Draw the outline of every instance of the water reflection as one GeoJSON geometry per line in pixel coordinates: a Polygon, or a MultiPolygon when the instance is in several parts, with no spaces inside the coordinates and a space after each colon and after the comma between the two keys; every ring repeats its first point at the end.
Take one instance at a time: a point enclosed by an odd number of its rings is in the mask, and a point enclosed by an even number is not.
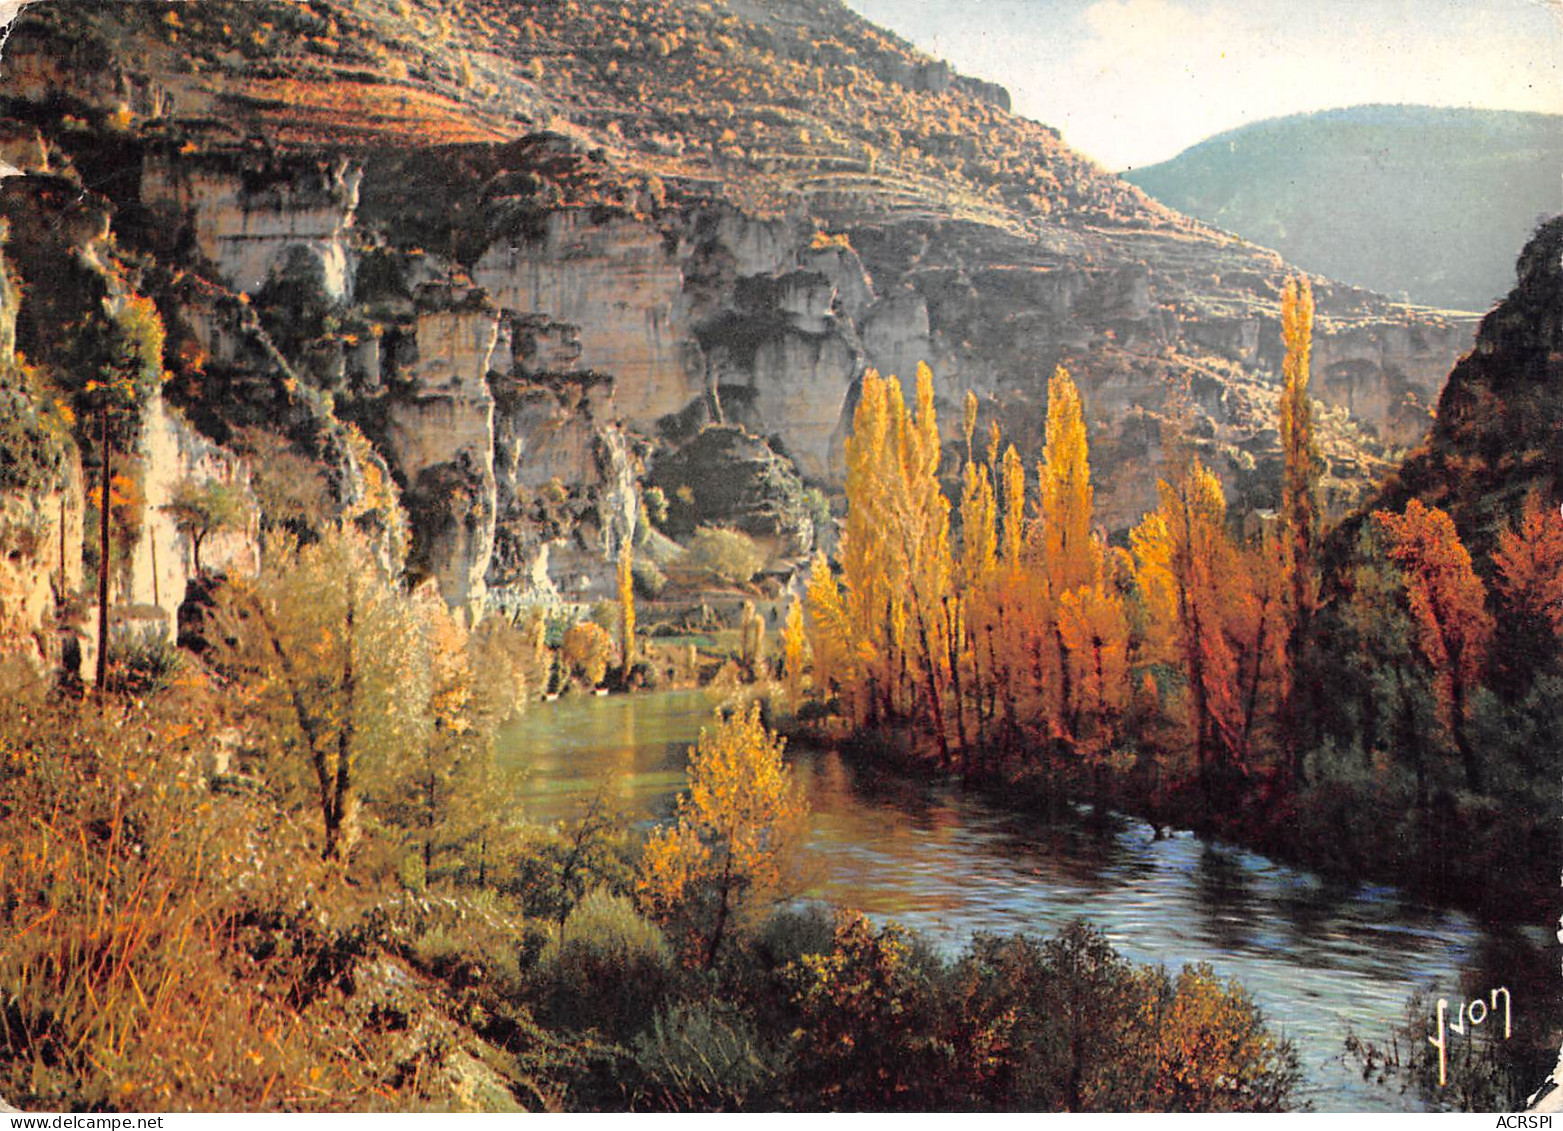
{"type": "Polygon", "coordinates": [[[1258,930],[1261,911],[1249,876],[1238,854],[1205,845],[1199,855],[1194,875],[1194,902],[1208,938],[1224,949],[1260,949],[1262,945],[1258,930]]]}
{"type": "MultiPolygon", "coordinates": [[[[792,749],[792,759],[813,809],[808,840],[810,897],[906,923],[953,952],[978,932],[1055,933],[1077,917],[1089,918],[1130,958],[1170,967],[1201,961],[1242,982],[1271,1019],[1299,1044],[1311,1100],[1320,1110],[1378,1110],[1409,1106],[1412,1099],[1368,1085],[1338,1060],[1346,1027],[1382,1041],[1400,1019],[1413,989],[1435,984],[1444,992],[1506,984],[1515,988],[1516,1017],[1527,994],[1532,1025],[1556,1023],[1557,981],[1542,979],[1544,938],[1485,934],[1466,916],[1420,905],[1389,889],[1322,880],[1230,845],[1206,842],[1186,832],[1159,838],[1139,820],[1074,812],[1052,820],[1001,811],[955,786],[874,774],[832,752],[792,749]]],[[[606,777],[627,814],[646,822],[668,816],[683,780],[687,746],[710,717],[715,700],[701,691],[567,700],[535,709],[506,734],[507,757],[530,768],[517,800],[531,820],[553,820],[575,816],[606,777]]]]}

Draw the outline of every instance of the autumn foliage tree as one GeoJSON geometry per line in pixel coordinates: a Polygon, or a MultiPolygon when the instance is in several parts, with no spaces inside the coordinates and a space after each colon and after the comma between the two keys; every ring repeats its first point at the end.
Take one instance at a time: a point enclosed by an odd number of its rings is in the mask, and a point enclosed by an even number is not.
{"type": "Polygon", "coordinates": [[[1039,507],[1042,566],[1046,572],[1050,591],[1058,598],[1071,591],[1094,584],[1099,574],[1100,552],[1092,536],[1094,492],[1091,483],[1086,429],[1080,395],[1068,372],[1060,366],[1050,379],[1044,457],[1039,470],[1039,507]]]}
{"type": "Polygon", "coordinates": [[[790,603],[782,633],[783,668],[788,690],[788,700],[792,710],[796,710],[801,701],[807,643],[802,601],[797,597],[790,603]]]}
{"type": "Polygon", "coordinates": [[[1471,560],[1448,513],[1412,498],[1402,515],[1376,510],[1372,518],[1386,536],[1388,557],[1400,566],[1421,653],[1438,681],[1441,711],[1461,759],[1468,788],[1475,792],[1482,788],[1481,768],[1467,731],[1471,693],[1480,680],[1494,626],[1486,607],[1486,587],[1473,569],[1471,560]]]}
{"type": "Polygon", "coordinates": [[[935,736],[945,762],[950,757],[944,707],[950,678],[946,600],[952,593],[953,569],[949,541],[949,505],[938,480],[941,453],[930,370],[919,366],[915,414],[908,411],[898,380],[865,373],[847,447],[847,491],[850,504],[842,540],[840,585],[816,571],[808,596],[817,634],[816,655],[825,658],[857,724],[913,716],[923,720],[935,736]]]}
{"type": "Polygon", "coordinates": [[[1493,555],[1494,585],[1501,604],[1497,627],[1503,641],[1498,651],[1499,675],[1511,695],[1522,693],[1539,670],[1556,658],[1563,643],[1563,518],[1556,507],[1544,503],[1538,492],[1529,496],[1519,522],[1500,531],[1498,545],[1493,555]]]}
{"type": "Polygon", "coordinates": [[[636,613],[634,600],[633,545],[626,537],[621,548],[617,572],[617,592],[620,616],[620,650],[621,668],[627,681],[635,656],[635,639],[636,613]]]}
{"type": "MultiPolygon", "coordinates": [[[[1508,721],[1539,736],[1556,690],[1563,524],[1538,501],[1501,537],[1493,558],[1496,621],[1486,608],[1486,593],[1447,517],[1416,502],[1402,515],[1377,515],[1358,551],[1368,557],[1332,577],[1329,606],[1321,603],[1319,481],[1322,469],[1308,393],[1313,307],[1308,283],[1293,281],[1283,300],[1284,377],[1278,412],[1283,451],[1280,520],[1239,537],[1220,479],[1191,440],[1178,443],[1177,472],[1158,483],[1158,505],[1130,530],[1127,549],[1111,547],[1097,527],[1083,398],[1062,367],[1050,379],[1045,436],[1033,495],[1017,451],[994,426],[978,453],[976,401],[969,396],[959,425],[958,542],[952,546],[930,375],[921,368],[913,406],[896,380],[865,375],[847,444],[847,509],[839,568],[817,556],[806,598],[815,692],[856,728],[909,727],[926,736],[945,767],[1034,772],[1043,788],[1076,788],[1086,779],[1104,797],[1113,773],[1134,793],[1182,805],[1192,782],[1207,808],[1220,796],[1309,797],[1305,766],[1326,780],[1347,772],[1351,788],[1403,789],[1396,767],[1411,766],[1420,802],[1429,801],[1428,737],[1447,733],[1473,792],[1490,785],[1477,758],[1473,726],[1484,749],[1508,721]],[[1323,657],[1330,640],[1353,651],[1323,657]],[[1476,695],[1484,679],[1501,696],[1476,695]]],[[[1511,794],[1531,763],[1517,753],[1492,755],[1511,794]]]]}
{"type": "MultiPolygon", "coordinates": [[[[1278,414],[1283,464],[1280,517],[1282,566],[1285,575],[1286,643],[1286,672],[1297,672],[1317,602],[1318,584],[1315,559],[1319,520],[1317,492],[1322,463],[1313,429],[1312,404],[1308,394],[1314,309],[1311,286],[1307,279],[1288,279],[1282,295],[1283,383],[1278,414]]],[[[1293,775],[1301,777],[1303,700],[1296,687],[1285,688],[1287,699],[1287,740],[1291,748],[1293,775]]]]}
{"type": "Polygon", "coordinates": [[[428,675],[417,645],[423,637],[409,603],[378,564],[364,536],[351,529],[334,531],[306,548],[277,537],[266,546],[265,566],[257,578],[233,578],[223,596],[224,637],[229,643],[221,664],[246,681],[240,703],[261,731],[277,736],[283,757],[296,752],[308,769],[322,827],[322,856],[329,861],[345,861],[358,837],[366,760],[411,746],[423,724],[430,695],[408,694],[409,684],[428,675]]]}
{"type": "MultiPolygon", "coordinates": [[[[1122,614],[1115,595],[1101,586],[1102,549],[1092,534],[1094,492],[1090,477],[1087,435],[1080,395],[1068,372],[1060,366],[1050,379],[1044,457],[1039,469],[1038,532],[1040,544],[1041,606],[1032,613],[1053,648],[1047,668],[1058,690],[1050,697],[1053,733],[1074,741],[1080,720],[1080,675],[1112,676],[1116,681],[1124,674],[1120,664],[1104,664],[1106,657],[1117,654],[1123,646],[1122,614]]],[[[1106,697],[1115,697],[1120,689],[1096,686],[1098,721],[1106,697]]]]}
{"type": "Polygon", "coordinates": [[[612,649],[612,639],[606,629],[592,621],[582,621],[571,626],[566,630],[561,643],[562,658],[569,668],[583,679],[588,687],[596,687],[604,679],[612,649]]]}
{"type": "Polygon", "coordinates": [[[690,954],[708,967],[714,964],[734,922],[767,899],[791,894],[808,804],[783,755],[785,741],[764,727],[758,703],[701,731],[688,768],[689,792],[680,795],[675,823],[654,830],[643,855],[635,888],[642,907],[658,921],[681,928],[690,942],[690,954]]]}
{"type": "MultiPolygon", "coordinates": [[[[1360,524],[1354,546],[1339,537],[1324,575],[1319,488],[1323,468],[1309,395],[1313,299],[1306,280],[1293,280],[1282,295],[1283,379],[1278,412],[1282,459],[1278,523],[1261,513],[1230,516],[1221,478],[1189,422],[1187,385],[1171,394],[1161,425],[1173,472],[1157,484],[1157,505],[1130,530],[1125,550],[1097,529],[1084,401],[1065,369],[1053,373],[1034,494],[1017,450],[994,425],[977,451],[978,403],[968,395],[954,445],[959,538],[952,546],[930,375],[920,367],[915,404],[908,407],[899,381],[864,375],[846,448],[847,507],[839,564],[816,557],[806,596],[815,693],[854,729],[890,728],[927,739],[944,768],[1021,775],[1045,789],[1077,790],[1086,780],[1100,797],[1215,814],[1218,804],[1257,798],[1256,812],[1331,815],[1348,799],[1400,799],[1402,812],[1425,814],[1438,781],[1428,751],[1454,746],[1467,789],[1530,804],[1538,771],[1533,750],[1550,747],[1563,680],[1563,520],[1537,498],[1499,539],[1491,560],[1494,607],[1448,516],[1419,502],[1360,524]]],[[[1356,864],[1384,858],[1386,833],[1373,832],[1339,851],[1356,864]]],[[[1404,835],[1431,836],[1424,820],[1404,835]]]]}
{"type": "Polygon", "coordinates": [[[1139,524],[1131,534],[1138,582],[1150,605],[1153,630],[1161,646],[1169,649],[1187,679],[1192,744],[1201,781],[1207,781],[1210,770],[1230,764],[1236,751],[1241,702],[1237,660],[1223,627],[1222,586],[1233,579],[1233,561],[1225,528],[1226,501],[1218,479],[1196,459],[1177,483],[1159,482],[1160,507],[1139,524]]]}
{"type": "Polygon", "coordinates": [[[496,726],[516,708],[515,696],[527,683],[518,664],[527,648],[521,631],[505,623],[475,635],[448,609],[435,586],[427,583],[408,595],[396,595],[411,635],[403,643],[408,669],[402,674],[400,697],[423,707],[411,713],[397,758],[377,758],[363,775],[365,800],[386,830],[399,832],[404,848],[402,880],[433,884],[462,872],[483,879],[486,866],[486,840],[501,801],[493,789],[499,779],[492,756],[492,736],[496,726]],[[512,636],[503,646],[498,639],[501,633],[512,636]]]}
{"type": "Polygon", "coordinates": [[[997,503],[990,466],[968,460],[962,472],[963,491],[960,506],[962,541],[955,595],[949,606],[961,623],[948,623],[948,637],[952,650],[951,667],[961,685],[956,687],[956,712],[964,757],[968,743],[965,699],[970,699],[976,742],[984,742],[985,724],[992,714],[993,702],[990,696],[994,674],[993,636],[997,618],[997,503]]]}

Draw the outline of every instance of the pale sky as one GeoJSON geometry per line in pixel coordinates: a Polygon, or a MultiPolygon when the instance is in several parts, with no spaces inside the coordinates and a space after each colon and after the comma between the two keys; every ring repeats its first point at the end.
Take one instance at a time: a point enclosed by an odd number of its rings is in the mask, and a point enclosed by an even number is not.
{"type": "Polygon", "coordinates": [[[1010,90],[1015,112],[1059,128],[1068,142],[1113,171],[1160,161],[1215,133],[1274,116],[1368,103],[1410,103],[1563,113],[1563,0],[952,0],[845,0],[850,7],[964,73],[1002,83],[1010,90]]]}

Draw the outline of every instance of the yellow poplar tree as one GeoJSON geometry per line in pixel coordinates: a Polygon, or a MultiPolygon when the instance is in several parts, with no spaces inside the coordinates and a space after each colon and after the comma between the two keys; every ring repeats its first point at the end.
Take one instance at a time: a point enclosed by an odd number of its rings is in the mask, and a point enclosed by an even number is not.
{"type": "Polygon", "coordinates": [[[1070,683],[1076,690],[1079,718],[1075,731],[1086,755],[1099,763],[1109,754],[1129,692],[1127,647],[1128,625],[1121,598],[1101,582],[1072,589],[1060,599],[1058,624],[1070,670],[1070,683]]]}
{"type": "Polygon", "coordinates": [[[782,634],[783,660],[791,709],[796,711],[801,700],[806,641],[802,603],[796,596],[789,607],[782,634]]]}
{"type": "Polygon", "coordinates": [[[1087,435],[1079,391],[1065,369],[1059,366],[1050,380],[1043,465],[1039,468],[1042,549],[1049,583],[1056,598],[1078,587],[1093,585],[1099,570],[1099,555],[1092,538],[1093,494],[1090,478],[1087,435]]]}
{"type": "Polygon", "coordinates": [[[1031,647],[1041,650],[1042,678],[1050,685],[1044,692],[1050,716],[1050,730],[1057,735],[1069,735],[1077,706],[1069,642],[1062,629],[1060,603],[1067,594],[1096,585],[1100,571],[1100,552],[1092,538],[1093,494],[1090,478],[1087,435],[1080,396],[1066,369],[1059,366],[1050,379],[1043,460],[1039,467],[1039,522],[1034,529],[1040,541],[1040,569],[1046,584],[1029,618],[1043,639],[1031,647]]]}
{"type": "Polygon", "coordinates": [[[1003,696],[1006,744],[1017,737],[1023,702],[1029,688],[1034,691],[1040,680],[1030,627],[1036,615],[1032,608],[1040,602],[1033,576],[1023,568],[1026,553],[1025,474],[1023,463],[1013,444],[1005,450],[998,472],[1003,521],[999,578],[995,586],[989,651],[991,679],[1003,696]]]}
{"type": "Polygon", "coordinates": [[[998,440],[994,438],[989,446],[989,463],[968,462],[963,470],[963,485],[961,505],[962,545],[958,590],[963,600],[964,625],[963,646],[972,673],[964,691],[976,710],[980,735],[984,718],[983,703],[994,691],[995,652],[993,640],[998,569],[997,499],[991,472],[992,457],[996,457],[998,440]],[[988,671],[984,677],[982,658],[985,651],[988,671]]]}
{"type": "Polygon", "coordinates": [[[985,590],[997,569],[996,501],[987,466],[969,462],[962,471],[963,487],[961,507],[962,531],[961,586],[969,598],[985,590]]]}
{"type": "Polygon", "coordinates": [[[836,579],[823,552],[817,552],[811,566],[805,597],[809,614],[809,640],[813,658],[815,687],[821,695],[828,696],[833,682],[850,698],[858,687],[856,653],[852,628],[836,579]]]}
{"type": "Polygon", "coordinates": [[[633,587],[633,548],[630,538],[624,538],[618,563],[617,582],[621,627],[621,665],[627,682],[635,654],[635,637],[636,617],[633,587]]]}
{"type": "Polygon", "coordinates": [[[1195,459],[1176,484],[1159,481],[1160,506],[1131,532],[1136,578],[1153,618],[1152,640],[1170,647],[1172,656],[1182,667],[1188,682],[1191,738],[1202,780],[1213,764],[1224,764],[1240,746],[1241,714],[1238,662],[1228,639],[1223,618],[1224,585],[1239,576],[1238,564],[1225,529],[1226,502],[1217,477],[1195,459]]]}
{"type": "Polygon", "coordinates": [[[689,791],[679,797],[676,822],[654,830],[643,854],[636,888],[642,907],[664,923],[682,922],[707,968],[714,964],[733,920],[768,897],[785,896],[791,891],[808,808],[804,793],[783,758],[785,740],[769,731],[761,721],[758,702],[747,710],[701,730],[688,770],[689,791]]]}
{"type": "Polygon", "coordinates": [[[1015,447],[1011,444],[1005,451],[999,475],[1003,502],[1003,564],[1006,570],[1012,573],[1019,570],[1024,542],[1024,468],[1015,447]]]}
{"type": "Polygon", "coordinates": [[[967,463],[973,460],[972,446],[978,415],[979,405],[978,400],[974,391],[968,390],[965,398],[963,420],[963,433],[965,441],[967,463]]]}
{"type": "Polygon", "coordinates": [[[885,529],[889,519],[885,459],[900,445],[890,437],[889,385],[870,369],[862,378],[852,431],[846,442],[846,489],[848,509],[841,540],[843,599],[851,666],[850,681],[853,686],[853,721],[860,726],[869,719],[880,701],[888,703],[892,694],[891,681],[895,663],[893,640],[898,596],[894,565],[887,552],[885,529]]]}
{"type": "MultiPolygon", "coordinates": [[[[1319,522],[1317,492],[1321,461],[1313,429],[1311,402],[1308,395],[1314,304],[1309,280],[1289,278],[1282,297],[1282,333],[1285,350],[1279,420],[1283,460],[1283,479],[1281,497],[1282,567],[1289,625],[1285,638],[1286,655],[1283,675],[1289,682],[1300,665],[1304,643],[1317,601],[1317,578],[1314,557],[1319,522]]],[[[1302,771],[1301,715],[1303,710],[1295,688],[1288,683],[1284,690],[1287,703],[1286,740],[1291,749],[1293,775],[1300,778],[1302,771]]]]}
{"type": "Polygon", "coordinates": [[[937,425],[931,369],[920,362],[917,369],[915,418],[902,417],[902,481],[899,496],[900,537],[908,562],[912,601],[911,616],[917,629],[917,653],[923,672],[931,724],[944,762],[950,761],[946,729],[946,692],[952,679],[946,635],[951,627],[946,611],[951,592],[953,565],[949,542],[949,501],[942,491],[938,476],[942,451],[937,425]]]}

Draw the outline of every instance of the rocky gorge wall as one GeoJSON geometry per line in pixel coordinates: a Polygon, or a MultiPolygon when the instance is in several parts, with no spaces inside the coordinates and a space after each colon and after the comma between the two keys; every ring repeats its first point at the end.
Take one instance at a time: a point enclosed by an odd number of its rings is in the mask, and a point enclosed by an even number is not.
{"type": "MultiPolygon", "coordinates": [[[[149,146],[133,191],[115,202],[142,218],[138,230],[163,258],[195,268],[161,298],[165,311],[199,347],[206,368],[188,375],[192,429],[159,408],[146,417],[154,510],[181,476],[243,477],[224,445],[233,429],[270,428],[328,467],[332,498],[345,515],[379,507],[385,559],[437,580],[446,601],[471,613],[538,600],[607,598],[619,545],[635,535],[640,487],[710,424],[728,425],[788,460],[806,482],[837,490],[856,383],[868,367],[909,380],[919,361],[932,365],[945,439],[954,447],[967,390],[1031,460],[1039,448],[1047,376],[1058,363],[1070,367],[1087,403],[1101,520],[1116,530],[1153,504],[1173,386],[1187,388],[1188,434],[1239,497],[1263,506],[1280,350],[1276,298],[1286,268],[1270,254],[1238,246],[1213,265],[1167,237],[1067,230],[1040,244],[972,225],[917,219],[852,224],[802,212],[763,217],[684,193],[610,206],[506,195],[514,183],[538,183],[537,154],[591,164],[568,140],[548,135],[538,146],[484,149],[497,171],[457,203],[464,222],[443,253],[426,246],[429,230],[409,222],[415,189],[384,182],[400,170],[369,155],[198,153],[149,146]]],[[[1315,394],[1385,446],[1415,443],[1449,366],[1466,345],[1469,327],[1324,287],[1315,350],[1315,394]]],[[[124,601],[164,632],[189,580],[188,553],[167,520],[156,518],[129,562],[124,601]]],[[[807,554],[814,524],[793,489],[714,493],[733,513],[701,507],[702,519],[765,533],[784,561],[807,554]]],[[[681,484],[752,477],[769,459],[748,441],[707,445],[709,461],[678,467],[681,484]]],[[[242,569],[254,551],[238,544],[207,555],[242,569]]],[[[1367,468],[1342,459],[1346,480],[1367,468]]]]}
{"type": "MultiPolygon", "coordinates": [[[[84,566],[85,548],[97,549],[97,528],[87,523],[102,490],[97,467],[86,466],[75,436],[78,421],[64,386],[49,391],[16,353],[17,319],[31,313],[27,285],[18,285],[0,256],[0,420],[6,468],[0,486],[0,651],[21,657],[40,672],[70,662],[89,672],[99,649],[96,582],[84,566]]],[[[116,638],[135,645],[170,644],[177,638],[179,611],[198,572],[192,533],[182,528],[170,506],[181,488],[213,481],[234,487],[248,504],[248,521],[204,536],[200,565],[208,572],[254,572],[259,566],[258,528],[246,462],[201,434],[156,392],[117,410],[121,440],[116,443],[112,496],[124,496],[130,523],[118,523],[111,536],[110,629],[116,638]]],[[[95,208],[93,222],[60,224],[67,245],[91,274],[100,270],[110,299],[123,299],[122,282],[104,269],[104,248],[111,232],[95,208]]],[[[53,266],[46,260],[28,264],[37,302],[55,312],[38,277],[53,266]]],[[[30,256],[38,254],[37,242],[28,239],[30,256]]],[[[93,464],[102,458],[94,447],[93,464]]]]}
{"type": "MultiPolygon", "coordinates": [[[[112,579],[111,631],[152,635],[157,640],[172,642],[178,634],[178,613],[197,574],[193,537],[181,529],[168,507],[181,483],[219,482],[236,488],[247,503],[248,518],[238,527],[213,531],[202,540],[201,568],[214,574],[252,575],[260,568],[259,524],[255,501],[249,489],[250,469],[244,460],[199,434],[158,396],[141,408],[139,434],[134,447],[143,471],[141,486],[143,503],[139,537],[126,551],[117,577],[112,579]]],[[[87,621],[94,631],[97,622],[95,606],[87,621]]]]}
{"type": "MultiPolygon", "coordinates": [[[[1045,380],[1055,364],[1069,365],[1086,398],[1106,523],[1125,527],[1153,500],[1170,375],[1192,382],[1193,435],[1230,486],[1273,444],[1273,406],[1264,403],[1280,363],[1277,296],[1285,268],[1273,256],[1237,251],[1216,282],[1246,314],[1227,315],[1191,300],[1200,285],[1172,256],[1160,263],[1153,244],[1098,237],[1078,255],[1079,236],[1044,251],[968,227],[916,223],[836,233],[816,215],[757,218],[715,203],[608,209],[557,203],[484,230],[484,215],[513,215],[491,191],[468,207],[467,255],[443,256],[411,243],[374,159],[217,170],[208,162],[186,177],[163,159],[148,164],[142,203],[185,229],[222,284],[256,297],[305,262],[319,302],[343,321],[373,319],[377,334],[325,333],[308,345],[314,356],[334,350],[351,389],[413,515],[414,567],[437,577],[448,601],[478,610],[488,598],[507,604],[534,594],[602,597],[618,539],[633,534],[635,481],[712,421],[741,426],[790,459],[807,481],[837,488],[855,383],[867,367],[908,378],[921,360],[932,364],[946,438],[953,443],[967,389],[1026,451],[1040,438],[1045,380]],[[367,217],[358,206],[361,184],[375,201],[367,217]],[[556,482],[565,500],[541,498],[556,482]]],[[[1347,293],[1334,320],[1326,288],[1315,347],[1315,394],[1387,447],[1419,440],[1443,376],[1467,343],[1470,327],[1395,307],[1358,316],[1347,293]]]]}

